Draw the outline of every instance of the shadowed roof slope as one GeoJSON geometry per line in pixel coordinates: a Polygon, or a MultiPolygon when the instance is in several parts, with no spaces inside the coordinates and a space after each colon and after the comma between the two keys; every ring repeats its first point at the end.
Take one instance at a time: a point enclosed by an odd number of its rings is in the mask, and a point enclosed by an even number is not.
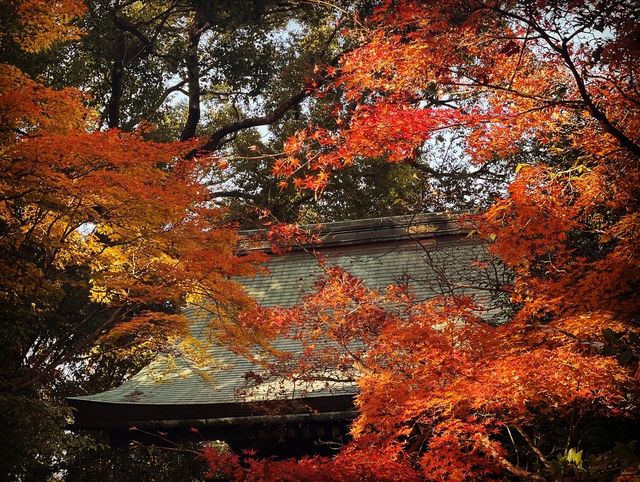
{"type": "MultiPolygon", "coordinates": [[[[302,391],[291,382],[283,381],[277,390],[258,390],[240,397],[248,372],[259,372],[260,368],[212,341],[209,325],[211,314],[197,307],[191,306],[184,311],[192,321],[192,333],[207,346],[207,351],[216,362],[213,366],[198,367],[183,356],[162,355],[122,385],[106,392],[68,399],[69,404],[77,409],[76,424],[77,428],[102,428],[148,421],[205,419],[209,420],[256,415],[262,412],[254,402],[272,402],[276,399],[305,402],[298,407],[291,405],[291,412],[302,411],[331,412],[349,408],[356,387],[351,383],[322,383],[302,391]]],[[[328,223],[320,231],[321,243],[313,246],[331,265],[339,265],[361,279],[371,288],[383,288],[391,284],[406,283],[411,285],[418,299],[426,299],[453,290],[470,294],[482,294],[482,280],[472,267],[475,260],[486,257],[483,246],[469,240],[467,233],[454,218],[446,215],[425,215],[413,217],[399,217],[328,223]],[[441,282],[446,275],[446,286],[441,282]],[[470,283],[470,276],[476,278],[470,283]]],[[[315,281],[322,272],[316,259],[306,249],[295,249],[284,255],[271,257],[267,263],[268,273],[240,281],[261,306],[291,306],[312,290],[315,281]]],[[[297,341],[278,340],[275,347],[287,351],[297,350],[297,341]]],[[[252,244],[252,249],[270,250],[268,243],[252,244]]]]}

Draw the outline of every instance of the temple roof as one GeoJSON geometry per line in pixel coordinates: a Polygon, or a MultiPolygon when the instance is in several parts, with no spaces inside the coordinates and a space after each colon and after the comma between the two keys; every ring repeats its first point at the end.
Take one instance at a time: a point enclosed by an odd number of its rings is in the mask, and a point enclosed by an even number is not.
{"type": "MultiPolygon", "coordinates": [[[[443,215],[424,215],[416,217],[395,217],[332,223],[326,224],[319,233],[321,242],[305,249],[295,249],[283,255],[271,256],[267,262],[268,273],[239,281],[261,306],[291,306],[311,291],[322,270],[310,249],[320,253],[329,265],[338,265],[360,278],[371,288],[383,288],[391,284],[408,283],[413,289],[418,299],[426,299],[444,293],[461,293],[482,295],[482,274],[473,268],[475,260],[486,258],[485,247],[467,238],[468,230],[460,226],[454,217],[443,215]]],[[[303,412],[311,407],[316,413],[348,409],[355,391],[353,383],[320,383],[302,390],[293,383],[283,380],[279,385],[246,391],[246,373],[260,373],[260,368],[216,343],[213,334],[215,323],[210,313],[196,306],[188,306],[184,312],[192,321],[191,327],[193,335],[202,342],[214,362],[202,367],[180,354],[168,353],[160,356],[121,386],[105,392],[68,399],[69,404],[77,410],[76,425],[81,428],[98,428],[116,423],[123,425],[148,420],[217,419],[261,414],[256,402],[299,401],[304,403],[290,410],[303,412]]],[[[293,340],[277,340],[276,348],[286,351],[295,351],[299,345],[293,340]]],[[[250,249],[270,250],[268,243],[254,243],[250,249]]],[[[496,315],[490,306],[484,316],[496,315]]]]}

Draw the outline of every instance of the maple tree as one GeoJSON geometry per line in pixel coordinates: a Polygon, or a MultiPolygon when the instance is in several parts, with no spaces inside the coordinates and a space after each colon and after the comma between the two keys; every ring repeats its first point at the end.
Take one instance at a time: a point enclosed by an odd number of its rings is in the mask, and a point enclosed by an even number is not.
{"type": "MultiPolygon", "coordinates": [[[[86,10],[79,0],[8,0],[2,3],[4,63],[0,64],[0,213],[0,299],[3,343],[2,364],[3,404],[15,410],[17,398],[33,400],[102,337],[137,342],[152,350],[168,336],[186,331],[178,308],[186,301],[225,300],[214,307],[235,312],[250,303],[227,277],[251,273],[253,259],[235,255],[236,236],[202,184],[229,164],[193,149],[255,157],[263,147],[257,134],[239,135],[230,149],[229,137],[257,126],[278,124],[317,88],[313,115],[301,114],[310,124],[288,140],[269,187],[293,194],[296,206],[331,189],[327,183],[346,172],[366,172],[386,161],[401,178],[395,189],[421,187],[408,166],[429,178],[491,185],[516,177],[503,198],[471,222],[515,275],[514,285],[502,286],[519,309],[509,324],[495,327],[478,318],[474,299],[442,298],[420,303],[399,287],[375,293],[344,271],[328,267],[316,293],[289,310],[265,310],[239,317],[258,339],[280,335],[297,337],[307,348],[287,362],[266,366],[279,376],[299,376],[301,366],[311,383],[340,359],[341,376],[356,379],[361,387],[352,441],[336,457],[274,462],[206,450],[213,473],[241,480],[466,479],[510,476],[538,479],[573,474],[613,477],[634,460],[629,450],[611,450],[611,438],[630,439],[622,426],[638,413],[638,167],[639,155],[637,66],[639,19],[634,2],[557,2],[449,0],[441,2],[381,1],[367,18],[353,20],[343,38],[320,21],[322,63],[303,83],[288,78],[297,69],[308,72],[313,55],[285,60],[287,84],[277,77],[242,80],[246,67],[223,47],[228,64],[221,110],[210,121],[211,135],[201,143],[192,139],[201,124],[196,108],[155,138],[178,132],[184,143],[153,143],[141,118],[171,116],[159,108],[172,90],[187,86],[190,105],[198,108],[205,65],[197,54],[202,32],[233,14],[224,34],[253,11],[233,11],[233,2],[217,2],[208,12],[198,8],[210,2],[157,2],[152,10],[139,9],[143,2],[91,2],[96,39],[115,37],[127,47],[96,58],[96,71],[113,73],[106,86],[94,87],[95,69],[70,89],[59,72],[53,83],[26,73],[29,60],[16,60],[15,50],[35,54],[82,35],[75,19],[86,10]],[[246,88],[269,96],[258,115],[243,117],[227,87],[246,88]],[[440,145],[454,141],[459,163],[443,174],[429,159],[440,145]],[[159,79],[180,65],[185,77],[158,92],[159,79]],[[330,62],[340,42],[356,46],[336,63],[330,62]],[[324,352],[313,342],[321,336],[338,342],[324,352]],[[175,49],[188,51],[188,58],[171,60],[175,49]],[[86,105],[103,109],[102,121],[86,105]],[[593,455],[582,461],[581,447],[593,455]],[[135,77],[144,96],[131,86],[135,77]],[[103,96],[91,101],[86,90],[103,96]],[[316,191],[299,195],[292,188],[316,191]]],[[[278,139],[260,160],[267,169],[280,145],[278,139]]],[[[267,39],[271,30],[253,25],[252,38],[267,39]]],[[[227,342],[245,343],[231,323],[227,342]]],[[[274,235],[297,235],[296,229],[280,228],[274,235]]],[[[47,451],[34,445],[31,456],[46,457],[47,451]]],[[[281,123],[275,132],[289,134],[292,124],[281,123]]],[[[289,2],[267,2],[274,13],[289,2]]],[[[303,35],[290,48],[313,43],[303,35]]],[[[251,112],[252,94],[242,106],[251,112]]]]}
{"type": "MultiPolygon", "coordinates": [[[[37,444],[51,427],[41,422],[25,427],[26,412],[11,418],[20,406],[46,413],[45,421],[56,406],[46,399],[55,396],[51,390],[87,360],[97,345],[121,347],[121,357],[156,351],[172,337],[188,338],[188,321],[180,309],[188,302],[201,304],[218,313],[234,313],[252,303],[232,277],[255,274],[260,256],[238,254],[236,225],[227,224],[225,210],[215,206],[202,182],[218,165],[215,155],[188,156],[197,142],[156,143],[144,139],[146,125],[129,134],[116,129],[99,130],[95,113],[86,107],[87,94],[71,87],[57,89],[29,76],[14,64],[0,63],[0,300],[0,311],[2,344],[0,378],[3,419],[9,461],[2,459],[3,472],[20,478],[22,457],[46,460],[49,448],[37,444]],[[32,447],[26,434],[35,430],[32,447]]],[[[5,3],[2,7],[13,11],[15,23],[7,35],[17,48],[30,53],[52,48],[54,43],[81,35],[72,23],[84,10],[83,3],[73,0],[57,2],[53,6],[26,0],[5,3]]]]}
{"type": "MultiPolygon", "coordinates": [[[[126,134],[115,130],[91,132],[90,115],[82,106],[80,93],[71,89],[56,91],[38,84],[6,64],[3,68],[3,121],[5,128],[2,165],[3,262],[3,304],[17,306],[37,325],[62,310],[78,290],[86,289],[87,304],[77,313],[75,323],[82,325],[93,319],[103,320],[95,329],[94,340],[117,324],[123,329],[122,318],[140,334],[145,325],[175,329],[181,316],[173,312],[183,304],[187,296],[225,300],[232,306],[244,304],[242,292],[228,277],[251,273],[252,256],[238,257],[235,253],[236,236],[233,228],[224,226],[223,212],[207,203],[207,195],[200,182],[210,168],[211,158],[184,160],[179,157],[192,147],[188,144],[156,144],[143,140],[139,134],[126,134]]],[[[24,345],[19,348],[23,356],[53,368],[66,358],[57,351],[71,344],[85,349],[91,338],[75,342],[73,324],[50,341],[38,340],[40,346],[24,345]]],[[[28,374],[23,381],[8,383],[18,389],[34,381],[28,374]]],[[[47,371],[36,368],[39,377],[47,371]]]]}
{"type": "Polygon", "coordinates": [[[266,364],[276,375],[318,378],[338,361],[343,374],[356,380],[361,391],[355,400],[360,413],[352,428],[353,441],[334,458],[276,462],[207,452],[211,466],[237,480],[300,480],[351,480],[353,470],[368,480],[475,480],[505,475],[536,480],[567,477],[634,478],[633,451],[611,450],[616,437],[630,441],[634,428],[608,433],[606,429],[637,417],[640,341],[638,320],[639,246],[640,100],[637,83],[639,18],[635,2],[424,1],[381,1],[378,8],[350,33],[360,46],[342,57],[339,68],[327,70],[333,81],[319,93],[339,92],[341,101],[334,107],[335,129],[311,125],[288,140],[287,155],[276,163],[274,173],[301,188],[322,192],[336,172],[368,158],[381,158],[391,163],[415,163],[442,136],[463,138],[461,155],[485,174],[503,158],[521,159],[509,189],[486,213],[469,218],[489,247],[514,273],[515,283],[501,288],[509,293],[518,310],[510,322],[495,327],[478,318],[473,299],[441,298],[419,303],[398,286],[379,294],[338,268],[329,268],[315,293],[293,308],[261,310],[258,320],[279,334],[299,339],[307,347],[289,363],[266,364]],[[331,339],[334,344],[315,343],[320,339],[331,339]]]}
{"type": "MultiPolygon", "coordinates": [[[[2,273],[0,378],[2,413],[0,423],[8,449],[0,464],[24,478],[45,478],[88,456],[99,441],[62,431],[70,416],[62,398],[113,388],[147,363],[171,336],[187,334],[180,308],[187,300],[205,304],[217,313],[232,314],[250,302],[227,277],[253,271],[251,257],[237,258],[235,229],[224,221],[247,217],[266,204],[283,218],[295,191],[277,192],[277,180],[254,188],[243,179],[247,172],[252,182],[265,180],[266,170],[256,169],[258,155],[263,168],[281,148],[282,131],[290,131],[307,122],[299,104],[312,93],[305,79],[315,64],[336,56],[336,28],[317,4],[279,0],[202,2],[196,0],[146,1],[66,0],[58,2],[7,0],[0,3],[0,102],[2,162],[0,246],[2,273]],[[274,141],[264,141],[254,127],[271,125],[274,141]],[[194,135],[208,133],[206,140],[194,135]]],[[[233,322],[225,324],[230,339],[241,339],[233,322]]]]}

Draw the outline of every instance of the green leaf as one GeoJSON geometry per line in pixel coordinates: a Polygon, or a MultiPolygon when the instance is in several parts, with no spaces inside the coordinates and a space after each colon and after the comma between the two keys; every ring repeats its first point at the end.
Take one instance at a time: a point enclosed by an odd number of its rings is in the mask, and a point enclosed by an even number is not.
{"type": "Polygon", "coordinates": [[[566,460],[571,463],[572,463],[578,467],[578,468],[582,468],[582,456],[583,452],[582,450],[578,451],[577,452],[574,448],[570,448],[566,456],[566,460]]]}

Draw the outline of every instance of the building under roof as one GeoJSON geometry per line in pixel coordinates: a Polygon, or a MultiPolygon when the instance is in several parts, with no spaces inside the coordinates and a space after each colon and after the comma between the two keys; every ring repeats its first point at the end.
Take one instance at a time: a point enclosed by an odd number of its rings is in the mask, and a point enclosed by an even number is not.
{"type": "MultiPolygon", "coordinates": [[[[203,343],[214,362],[207,367],[197,367],[187,357],[171,354],[160,355],[150,364],[119,387],[97,394],[68,398],[68,403],[75,411],[74,429],[100,430],[107,434],[112,444],[124,444],[134,438],[145,443],[160,443],[165,437],[174,440],[224,440],[235,448],[256,448],[264,454],[273,453],[291,455],[313,452],[317,453],[345,436],[350,421],[355,415],[353,403],[356,388],[353,382],[322,384],[303,390],[284,380],[277,390],[246,390],[247,375],[259,373],[261,368],[213,341],[209,329],[212,314],[200,308],[191,306],[186,309],[193,335],[203,343]]],[[[320,242],[312,246],[294,247],[285,254],[271,256],[267,262],[268,272],[253,278],[240,280],[250,294],[263,306],[291,306],[312,290],[315,281],[323,272],[311,250],[319,252],[329,265],[339,265],[363,280],[369,288],[383,288],[391,284],[409,283],[419,300],[442,294],[472,294],[485,300],[486,310],[483,316],[494,317],[500,312],[485,292],[497,279],[508,275],[499,267],[493,266],[490,271],[475,269],[476,260],[488,258],[484,246],[468,237],[469,229],[460,225],[456,216],[436,214],[407,217],[395,217],[328,223],[319,232],[320,242]]],[[[297,345],[293,340],[278,340],[274,345],[281,350],[295,350],[297,345]]],[[[249,248],[269,251],[269,243],[249,248]]]]}

